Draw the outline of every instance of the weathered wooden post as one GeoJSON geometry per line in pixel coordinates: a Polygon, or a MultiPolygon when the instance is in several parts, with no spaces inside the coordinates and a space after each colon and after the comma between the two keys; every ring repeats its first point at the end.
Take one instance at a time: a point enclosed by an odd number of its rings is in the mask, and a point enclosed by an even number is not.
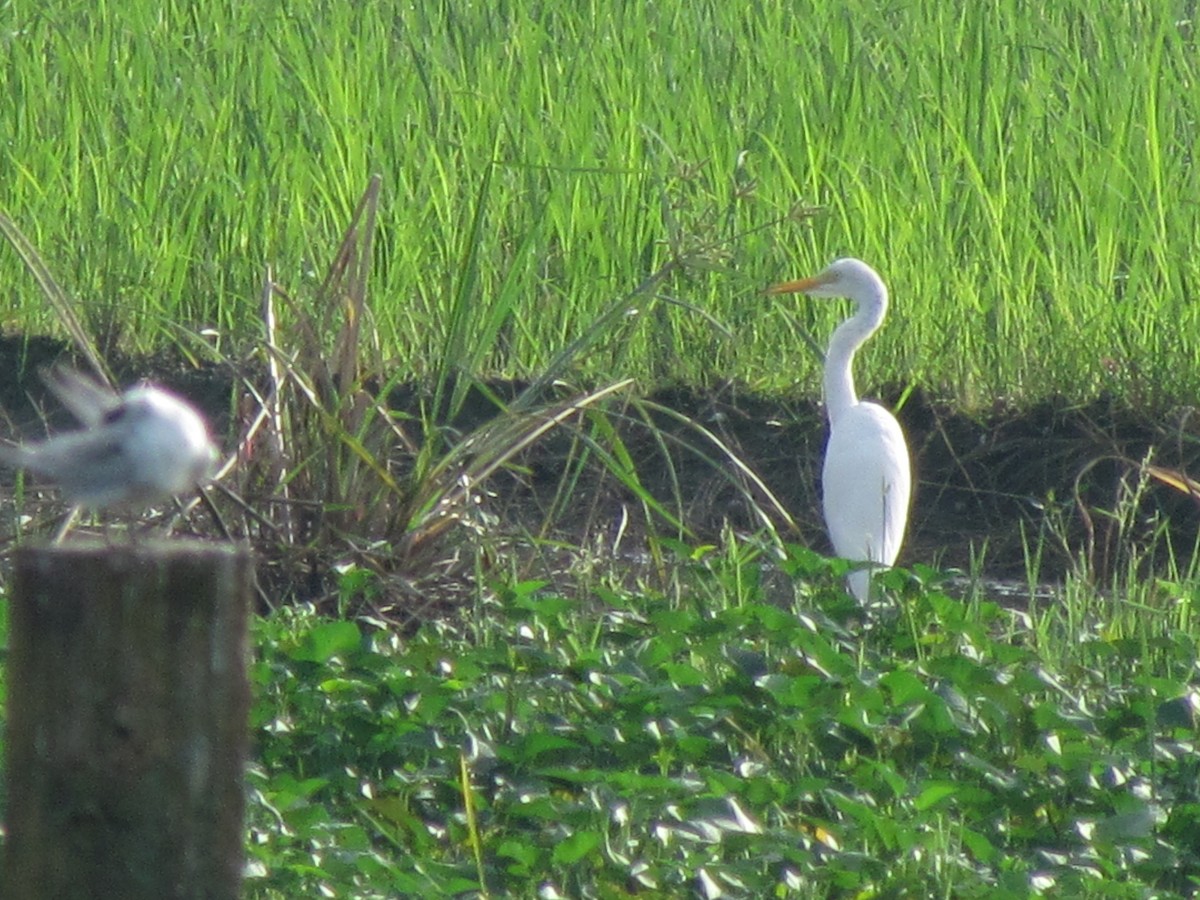
{"type": "Polygon", "coordinates": [[[18,550],[11,596],[8,680],[7,769],[8,802],[3,897],[12,900],[85,898],[233,900],[239,896],[243,861],[244,766],[248,739],[247,624],[252,568],[249,550],[210,543],[175,541],[112,546],[78,542],[18,550]]]}

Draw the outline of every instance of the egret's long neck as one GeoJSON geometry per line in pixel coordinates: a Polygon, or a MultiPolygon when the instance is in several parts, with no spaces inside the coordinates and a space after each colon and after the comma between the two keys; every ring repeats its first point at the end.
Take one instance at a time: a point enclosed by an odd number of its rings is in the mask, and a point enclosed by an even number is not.
{"type": "Polygon", "coordinates": [[[831,425],[835,425],[841,414],[859,401],[855,387],[852,365],[856,351],[878,328],[882,322],[887,308],[888,297],[886,288],[881,282],[862,295],[854,297],[858,307],[855,315],[841,324],[833,333],[826,356],[824,376],[824,389],[826,406],[831,425]]]}

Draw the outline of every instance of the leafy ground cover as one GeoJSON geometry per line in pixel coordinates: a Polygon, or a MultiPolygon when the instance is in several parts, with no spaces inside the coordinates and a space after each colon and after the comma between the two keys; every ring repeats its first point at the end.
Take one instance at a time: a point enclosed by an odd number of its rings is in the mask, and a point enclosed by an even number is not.
{"type": "MultiPolygon", "coordinates": [[[[986,601],[948,597],[934,574],[888,577],[897,599],[865,617],[843,594],[828,563],[794,548],[775,576],[743,546],[732,553],[703,547],[688,554],[668,590],[614,591],[567,597],[539,582],[497,583],[460,622],[429,623],[405,638],[361,623],[317,617],[298,608],[259,623],[251,841],[250,896],[870,897],[1191,896],[1199,882],[1195,595],[1162,589],[1157,610],[1055,604],[1018,613],[986,601]]],[[[370,589],[359,574],[348,581],[349,591],[370,589]]]]}

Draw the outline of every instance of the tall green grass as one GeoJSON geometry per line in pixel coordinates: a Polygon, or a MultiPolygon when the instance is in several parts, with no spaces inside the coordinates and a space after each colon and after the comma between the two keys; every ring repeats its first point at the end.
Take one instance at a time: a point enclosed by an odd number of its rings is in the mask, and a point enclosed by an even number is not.
{"type": "MultiPolygon", "coordinates": [[[[60,281],[86,299],[96,333],[131,348],[155,347],[185,328],[217,327],[235,348],[252,330],[264,266],[300,295],[372,173],[382,173],[385,191],[372,294],[387,352],[416,375],[439,367],[456,301],[467,293],[481,309],[516,298],[491,352],[476,355],[487,374],[533,374],[605,306],[680,249],[728,241],[726,266],[681,277],[668,290],[731,325],[733,340],[685,307],[662,307],[626,342],[590,359],[591,373],[705,381],[732,375],[764,389],[815,388],[817,363],[798,331],[824,336],[840,312],[784,306],[759,296],[762,285],[850,253],[874,262],[894,288],[894,316],[864,359],[864,383],[920,384],[972,406],[1000,396],[1026,401],[1057,391],[1082,398],[1113,389],[1137,402],[1190,400],[1200,386],[1196,308],[1199,91],[1194,26],[1183,3],[915,4],[838,3],[550,4],[377,3],[75,3],[0,5],[0,203],[46,256],[60,281]],[[819,212],[755,231],[800,204],[819,212]]],[[[0,252],[0,276],[11,298],[4,325],[30,330],[51,326],[14,253],[0,252]]]]}

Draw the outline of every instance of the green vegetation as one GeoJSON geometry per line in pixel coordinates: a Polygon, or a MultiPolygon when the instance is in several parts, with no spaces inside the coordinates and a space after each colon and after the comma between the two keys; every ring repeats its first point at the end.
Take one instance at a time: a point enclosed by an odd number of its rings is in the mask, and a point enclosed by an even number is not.
{"type": "MultiPolygon", "coordinates": [[[[776,565],[745,543],[691,549],[675,544],[670,579],[617,590],[598,579],[585,592],[496,572],[461,621],[430,621],[404,637],[368,617],[330,619],[298,605],[256,622],[246,897],[260,900],[308,897],[982,897],[1165,898],[1193,896],[1200,881],[1200,766],[1196,752],[1197,588],[1156,581],[1131,601],[1107,599],[1079,584],[1051,603],[1010,611],[968,592],[953,599],[933,571],[890,572],[885,583],[895,601],[865,617],[840,586],[845,567],[795,547],[776,565]]],[[[377,576],[353,567],[342,574],[341,601],[347,611],[380,594],[377,576]]]]}
{"type": "MultiPolygon", "coordinates": [[[[840,314],[832,306],[766,301],[760,287],[849,253],[875,262],[894,288],[894,314],[861,363],[864,384],[927,389],[966,408],[1109,393],[1147,413],[1200,392],[1195,240],[1200,59],[1184,6],[1130,2],[1100,12],[1082,0],[1041,4],[724,4],[330,3],[5,4],[0,0],[0,205],[70,293],[103,354],[178,346],[192,356],[237,361],[255,353],[263,382],[258,448],[222,485],[263,500],[227,515],[232,534],[256,540],[276,611],[257,620],[247,896],[896,897],[1191,897],[1200,883],[1195,554],[1139,505],[1150,479],[1191,492],[1185,472],[1128,465],[1108,512],[1071,497],[1030,498],[1046,512],[1028,532],[1029,592],[1009,611],[929,570],[885,575],[887,601],[865,616],[841,590],[845,567],[763,534],[696,549],[685,525],[695,481],[668,461],[668,502],[641,483],[627,428],[634,422],[655,449],[715,468],[771,523],[787,518],[713,430],[639,398],[631,383],[742,381],[758,390],[815,392],[818,344],[840,314]],[[646,572],[611,551],[549,544],[559,516],[580,505],[597,469],[649,523],[646,572]],[[533,482],[521,453],[553,430],[567,446],[539,521],[515,537],[492,526],[488,478],[501,469],[533,482]],[[292,579],[318,582],[337,566],[340,608],[281,604],[292,579]],[[1035,590],[1050,549],[1078,562],[1071,582],[1050,604],[1035,590]],[[420,385],[414,412],[376,402],[413,379],[420,385]],[[441,612],[429,573],[455,582],[460,609],[441,612]],[[1066,520],[1083,512],[1102,524],[1081,548],[1066,520]],[[515,399],[492,392],[491,377],[529,379],[515,399]],[[473,394],[485,395],[484,423],[459,421],[473,394]],[[379,610],[412,617],[403,633],[379,610]]],[[[8,244],[0,244],[0,280],[10,288],[6,329],[59,331],[67,317],[8,244]]]]}
{"type": "MultiPolygon", "coordinates": [[[[400,371],[422,374],[437,368],[455,297],[512,307],[478,374],[535,374],[598,311],[681,247],[720,244],[722,267],[676,281],[670,291],[731,326],[732,339],[686,308],[665,308],[617,351],[592,355],[586,375],[713,381],[731,375],[769,391],[814,382],[815,363],[793,321],[823,335],[836,314],[763,301],[760,287],[850,252],[874,262],[894,287],[896,315],[867,355],[867,383],[919,384],[973,407],[1001,397],[1025,402],[1056,391],[1081,399],[1112,389],[1138,402],[1191,400],[1200,388],[1195,242],[1199,100],[1193,24],[1183,3],[934,4],[881,5],[860,0],[796,10],[784,3],[604,4],[311,3],[295,10],[267,3],[1,4],[0,204],[40,248],[64,285],[84,299],[97,334],[143,350],[202,326],[219,329],[230,354],[256,329],[257,295],[266,266],[298,296],[372,173],[383,175],[384,196],[372,289],[384,349],[400,371]],[[814,215],[778,221],[799,207],[814,215]]],[[[1,253],[0,279],[17,289],[5,324],[28,330],[50,326],[14,256],[1,253]]]]}
{"type": "Polygon", "coordinates": [[[670,592],[597,590],[589,597],[565,597],[542,582],[501,582],[462,624],[430,623],[409,639],[293,610],[259,626],[257,762],[253,775],[250,897],[389,896],[754,897],[1189,897],[1200,881],[1200,800],[1195,739],[1196,595],[1158,594],[1157,608],[1067,606],[1015,613],[982,601],[949,599],[927,572],[924,585],[892,572],[900,602],[866,628],[824,563],[795,550],[783,567],[795,579],[772,594],[752,553],[709,549],[690,554],[670,592]]]}

